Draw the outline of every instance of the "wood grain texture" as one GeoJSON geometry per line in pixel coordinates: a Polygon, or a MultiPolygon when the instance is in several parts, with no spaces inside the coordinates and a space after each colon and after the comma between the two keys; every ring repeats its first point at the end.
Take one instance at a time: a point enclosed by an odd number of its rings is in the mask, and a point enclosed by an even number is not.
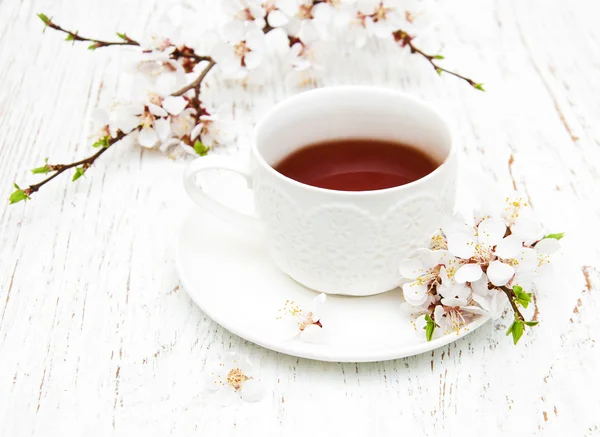
{"type": "MultiPolygon", "coordinates": [[[[234,337],[202,314],[179,285],[172,260],[172,243],[188,205],[180,183],[183,161],[172,161],[156,153],[129,147],[112,148],[80,182],[70,183],[67,176],[41,189],[33,201],[0,209],[0,436],[181,436],[309,435],[313,436],[412,435],[436,436],[565,435],[600,435],[599,349],[600,267],[597,230],[600,224],[600,28],[596,25],[600,6],[593,0],[568,2],[529,0],[433,2],[429,12],[434,21],[422,43],[430,51],[442,49],[448,65],[484,83],[487,93],[476,92],[450,76],[438,78],[426,63],[371,44],[363,54],[340,45],[328,60],[321,85],[358,83],[383,85],[406,90],[437,105],[453,124],[464,164],[488,175],[499,185],[524,191],[548,228],[567,232],[563,255],[538,297],[540,325],[515,347],[504,336],[506,321],[487,324],[475,333],[435,352],[400,360],[359,365],[314,362],[273,353],[234,337]],[[247,353],[258,365],[269,390],[263,402],[217,409],[198,392],[205,364],[227,349],[247,353]]],[[[46,12],[68,27],[104,37],[125,29],[131,36],[141,33],[167,1],[0,0],[0,197],[7,198],[13,181],[33,181],[27,170],[41,164],[45,157],[61,162],[89,155],[86,121],[93,106],[110,103],[119,87],[119,55],[109,51],[88,52],[83,46],[71,46],[51,31],[42,36],[35,12],[46,12]]],[[[265,88],[244,88],[211,79],[211,94],[231,108],[240,149],[257,116],[292,92],[276,72],[265,88]]],[[[202,12],[209,2],[196,5],[202,12]]]]}

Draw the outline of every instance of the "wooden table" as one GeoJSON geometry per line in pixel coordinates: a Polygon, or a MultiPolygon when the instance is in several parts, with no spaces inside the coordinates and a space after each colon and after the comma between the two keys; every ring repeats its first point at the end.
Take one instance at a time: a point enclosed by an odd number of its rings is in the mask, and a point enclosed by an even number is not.
{"type": "MultiPolygon", "coordinates": [[[[485,84],[485,94],[450,76],[438,77],[421,57],[384,54],[372,45],[362,53],[347,47],[328,60],[322,84],[377,84],[403,89],[437,105],[452,122],[465,164],[492,177],[501,188],[513,186],[524,192],[549,229],[567,232],[562,257],[548,286],[538,292],[540,326],[527,334],[516,348],[504,335],[506,320],[487,324],[477,332],[438,351],[401,360],[366,364],[323,363],[286,356],[257,347],[231,334],[210,320],[194,305],[180,285],[173,265],[173,241],[190,204],[179,183],[185,160],[170,160],[157,152],[122,146],[112,149],[76,184],[67,175],[45,187],[29,202],[2,208],[0,228],[0,436],[260,435],[272,436],[405,435],[449,436],[544,435],[592,436],[600,434],[600,345],[599,238],[600,211],[600,6],[596,0],[565,2],[542,0],[432,2],[428,15],[432,22],[422,46],[446,55],[445,64],[485,84]],[[205,364],[229,349],[245,353],[258,365],[269,390],[263,402],[220,408],[204,400],[199,389],[205,364]]],[[[44,35],[35,12],[46,12],[66,27],[109,38],[117,30],[139,36],[167,2],[145,1],[0,1],[0,186],[3,199],[9,196],[14,180],[24,185],[36,179],[27,170],[40,165],[47,156],[59,163],[90,155],[87,121],[92,107],[111,103],[120,82],[121,56],[111,49],[92,52],[62,41],[65,37],[49,31],[44,35]]],[[[229,102],[239,142],[225,153],[248,146],[245,138],[259,115],[292,92],[277,73],[264,88],[246,88],[212,79],[214,93],[229,102]]],[[[211,21],[207,8],[203,21],[211,21]]]]}

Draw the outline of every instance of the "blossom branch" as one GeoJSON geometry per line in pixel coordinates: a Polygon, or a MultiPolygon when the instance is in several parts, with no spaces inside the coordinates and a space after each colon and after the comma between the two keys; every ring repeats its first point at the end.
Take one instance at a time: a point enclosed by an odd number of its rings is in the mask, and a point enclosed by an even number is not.
{"type": "Polygon", "coordinates": [[[122,41],[111,42],[90,38],[80,36],[77,31],[70,31],[56,24],[46,15],[39,12],[38,16],[46,26],[63,33],[67,34],[66,41],[72,41],[89,42],[93,43],[88,48],[92,50],[99,48],[111,46],[140,46],[140,43],[130,38],[125,33],[117,33],[122,41]]]}
{"type": "Polygon", "coordinates": [[[481,91],[485,91],[482,84],[460,74],[440,66],[436,61],[444,59],[443,55],[431,55],[418,48],[413,42],[414,36],[409,35],[408,33],[402,30],[393,31],[394,40],[399,43],[401,47],[409,46],[411,53],[420,55],[428,61],[438,74],[444,72],[456,77],[468,83],[472,87],[481,91]]]}
{"type": "Polygon", "coordinates": [[[36,184],[32,184],[28,188],[22,189],[15,184],[16,191],[14,191],[10,197],[10,203],[16,203],[22,200],[28,200],[32,194],[38,191],[43,186],[48,183],[61,174],[72,168],[77,168],[72,180],[74,181],[80,178],[95,162],[99,157],[115,144],[128,136],[119,130],[114,138],[104,138],[102,147],[94,154],[84,159],[68,164],[47,164],[31,171],[34,173],[53,173],[52,175],[36,184]]]}

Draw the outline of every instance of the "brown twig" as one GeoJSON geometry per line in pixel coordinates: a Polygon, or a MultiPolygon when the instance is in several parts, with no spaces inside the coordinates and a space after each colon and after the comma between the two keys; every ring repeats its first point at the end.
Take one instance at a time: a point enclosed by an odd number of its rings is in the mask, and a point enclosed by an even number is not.
{"type": "Polygon", "coordinates": [[[68,164],[47,165],[55,173],[40,182],[36,184],[30,185],[27,189],[23,190],[28,197],[39,190],[43,186],[64,172],[72,168],[82,166],[85,172],[94,162],[112,146],[127,136],[128,135],[118,130],[116,137],[108,139],[108,146],[103,147],[94,154],[87,158],[68,164]]]}
{"type": "Polygon", "coordinates": [[[518,307],[515,301],[515,296],[514,291],[509,288],[505,286],[500,287],[500,288],[507,296],[515,315],[515,317],[522,321],[526,320],[525,319],[518,308],[518,307]]]}
{"type": "Polygon", "coordinates": [[[195,80],[189,84],[177,91],[172,94],[174,96],[180,96],[192,89],[196,90],[196,96],[198,96],[200,87],[202,82],[208,73],[216,64],[216,63],[212,58],[208,57],[207,59],[209,63],[195,80]]]}
{"type": "Polygon", "coordinates": [[[46,26],[58,31],[67,34],[67,40],[75,42],[76,41],[89,42],[94,43],[88,48],[94,49],[111,46],[140,46],[140,43],[130,38],[125,34],[118,34],[122,41],[115,41],[111,42],[90,38],[80,36],[77,31],[70,31],[61,27],[52,21],[52,19],[43,14],[38,14],[38,17],[43,21],[46,26]]]}
{"type": "Polygon", "coordinates": [[[460,74],[442,67],[437,64],[436,60],[440,60],[444,57],[440,55],[431,55],[426,53],[414,45],[413,40],[414,37],[402,30],[398,30],[393,33],[395,41],[399,43],[403,47],[408,46],[413,54],[419,54],[428,61],[438,74],[444,72],[456,77],[467,82],[472,87],[479,90],[484,91],[482,84],[460,74]]]}

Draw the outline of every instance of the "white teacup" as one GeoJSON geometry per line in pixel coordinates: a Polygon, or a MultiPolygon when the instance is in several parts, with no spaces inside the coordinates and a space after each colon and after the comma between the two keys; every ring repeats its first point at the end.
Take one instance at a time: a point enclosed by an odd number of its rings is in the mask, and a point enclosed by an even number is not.
{"type": "Polygon", "coordinates": [[[314,290],[327,293],[361,296],[385,292],[399,285],[399,263],[425,244],[441,222],[442,216],[451,213],[455,202],[457,171],[457,159],[448,125],[434,110],[424,103],[398,91],[364,86],[344,86],[313,90],[292,97],[276,105],[263,117],[254,130],[250,165],[246,165],[231,157],[213,155],[197,159],[189,165],[184,176],[184,185],[191,198],[202,207],[224,220],[253,232],[263,232],[274,263],[296,281],[314,290]],[[411,145],[422,150],[442,164],[433,172],[414,182],[393,188],[371,191],[338,191],[319,188],[301,183],[280,174],[272,167],[301,147],[314,143],[343,138],[385,139],[411,145]],[[196,174],[207,169],[224,169],[240,173],[253,189],[255,206],[259,217],[248,216],[229,208],[209,197],[196,182],[196,174]]]}

